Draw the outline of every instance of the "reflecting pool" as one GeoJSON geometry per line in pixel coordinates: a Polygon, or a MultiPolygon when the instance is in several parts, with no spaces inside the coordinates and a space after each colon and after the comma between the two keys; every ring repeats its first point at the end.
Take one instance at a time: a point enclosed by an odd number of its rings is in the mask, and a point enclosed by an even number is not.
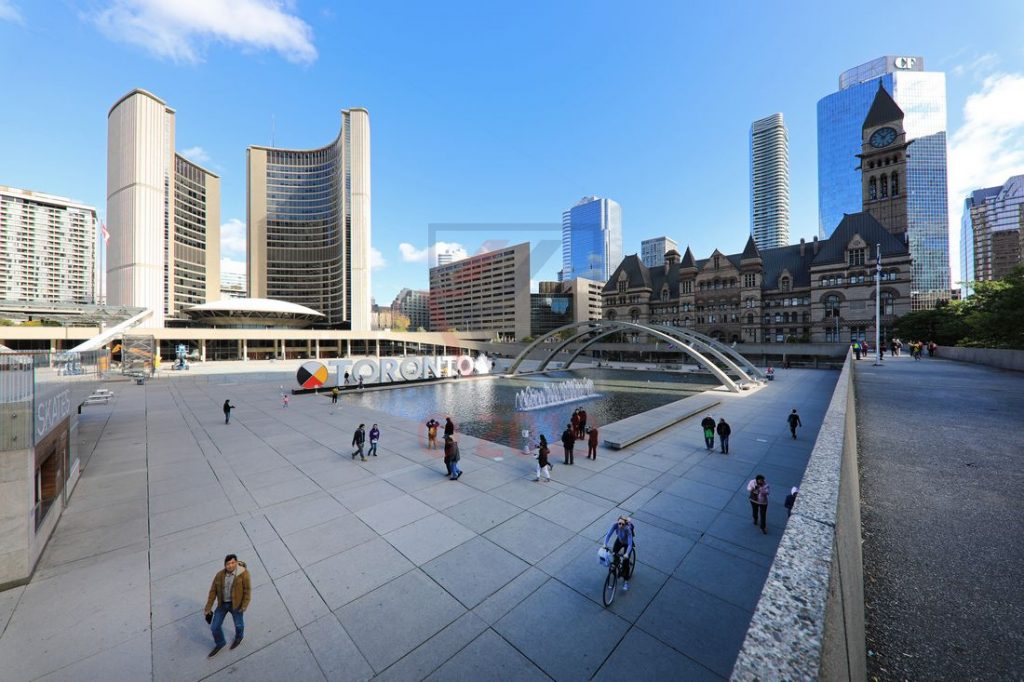
{"type": "Polygon", "coordinates": [[[540,434],[544,434],[551,445],[557,444],[574,410],[581,407],[588,412],[588,425],[602,426],[720,385],[709,375],[685,373],[596,369],[582,369],[514,379],[499,377],[467,380],[345,395],[344,401],[425,423],[431,416],[443,423],[445,416],[451,416],[459,432],[517,448],[523,445],[522,431],[528,428],[530,441],[535,444],[540,434]],[[598,396],[566,404],[522,412],[515,412],[515,396],[522,388],[573,378],[588,378],[594,381],[598,396]]]}

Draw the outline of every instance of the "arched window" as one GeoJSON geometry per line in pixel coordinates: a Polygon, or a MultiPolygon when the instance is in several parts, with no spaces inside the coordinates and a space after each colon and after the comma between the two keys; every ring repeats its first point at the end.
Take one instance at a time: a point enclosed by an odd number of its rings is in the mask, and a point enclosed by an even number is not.
{"type": "Polygon", "coordinates": [[[839,296],[834,294],[828,296],[824,299],[825,317],[829,318],[832,317],[836,317],[840,315],[840,300],[839,296]]]}
{"type": "Polygon", "coordinates": [[[897,196],[899,193],[899,187],[898,174],[895,170],[891,175],[891,192],[892,196],[897,196]]]}
{"type": "Polygon", "coordinates": [[[640,312],[638,308],[634,308],[630,310],[630,318],[632,323],[638,323],[640,316],[640,312]]]}
{"type": "Polygon", "coordinates": [[[783,291],[790,291],[790,280],[787,276],[780,279],[780,289],[783,291]]]}
{"type": "Polygon", "coordinates": [[[606,314],[606,319],[611,320],[615,320],[617,316],[616,311],[612,310],[608,310],[606,314]]]}
{"type": "Polygon", "coordinates": [[[880,306],[882,315],[894,315],[894,301],[895,297],[891,292],[883,291],[880,295],[880,306]]]}
{"type": "Polygon", "coordinates": [[[888,195],[888,175],[882,174],[880,178],[880,196],[885,199],[888,195]]]}
{"type": "Polygon", "coordinates": [[[751,326],[754,322],[754,315],[752,314],[748,314],[746,318],[746,323],[751,326]]]}
{"type": "Polygon", "coordinates": [[[877,189],[876,180],[873,175],[869,180],[869,185],[868,189],[869,199],[873,200],[877,198],[877,189]]]}

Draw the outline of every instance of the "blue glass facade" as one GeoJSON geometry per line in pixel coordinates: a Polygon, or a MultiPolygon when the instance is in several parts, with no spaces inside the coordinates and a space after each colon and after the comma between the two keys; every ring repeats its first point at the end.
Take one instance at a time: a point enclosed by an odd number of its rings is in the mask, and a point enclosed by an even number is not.
{"type": "Polygon", "coordinates": [[[819,237],[826,238],[838,225],[844,214],[862,211],[861,180],[857,155],[861,151],[863,123],[880,82],[904,112],[904,126],[908,140],[914,140],[908,151],[907,183],[908,201],[908,239],[913,259],[914,290],[930,305],[937,298],[949,298],[949,224],[948,207],[945,74],[938,72],[893,70],[884,60],[876,60],[878,71],[862,73],[868,80],[852,79],[844,82],[845,87],[819,101],[817,105],[819,205],[819,237]]]}
{"type": "Polygon", "coordinates": [[[605,282],[622,258],[621,208],[615,201],[594,197],[586,197],[563,214],[562,244],[563,254],[562,280],[566,281],[580,277],[605,282]]]}

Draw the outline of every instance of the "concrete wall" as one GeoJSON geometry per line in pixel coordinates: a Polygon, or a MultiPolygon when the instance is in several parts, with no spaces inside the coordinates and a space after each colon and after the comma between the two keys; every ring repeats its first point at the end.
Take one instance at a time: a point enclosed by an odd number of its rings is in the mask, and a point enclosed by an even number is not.
{"type": "Polygon", "coordinates": [[[848,355],[800,487],[800,495],[790,518],[732,674],[732,680],[864,680],[866,676],[863,583],[853,363],[848,355]]]}
{"type": "Polygon", "coordinates": [[[937,357],[959,361],[985,365],[1005,369],[1024,372],[1024,350],[954,347],[939,346],[936,353],[937,357]]]}

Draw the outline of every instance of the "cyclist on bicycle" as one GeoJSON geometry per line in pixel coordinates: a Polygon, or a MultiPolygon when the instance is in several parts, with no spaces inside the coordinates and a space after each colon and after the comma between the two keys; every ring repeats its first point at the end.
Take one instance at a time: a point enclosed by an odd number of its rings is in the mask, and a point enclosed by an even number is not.
{"type": "Polygon", "coordinates": [[[633,548],[633,525],[629,518],[625,516],[620,516],[615,523],[610,528],[604,540],[604,544],[606,549],[613,535],[615,536],[615,542],[611,550],[614,554],[624,550],[622,562],[622,575],[624,579],[622,588],[624,592],[629,590],[629,584],[627,578],[631,576],[631,572],[629,562],[629,558],[633,548]]]}

